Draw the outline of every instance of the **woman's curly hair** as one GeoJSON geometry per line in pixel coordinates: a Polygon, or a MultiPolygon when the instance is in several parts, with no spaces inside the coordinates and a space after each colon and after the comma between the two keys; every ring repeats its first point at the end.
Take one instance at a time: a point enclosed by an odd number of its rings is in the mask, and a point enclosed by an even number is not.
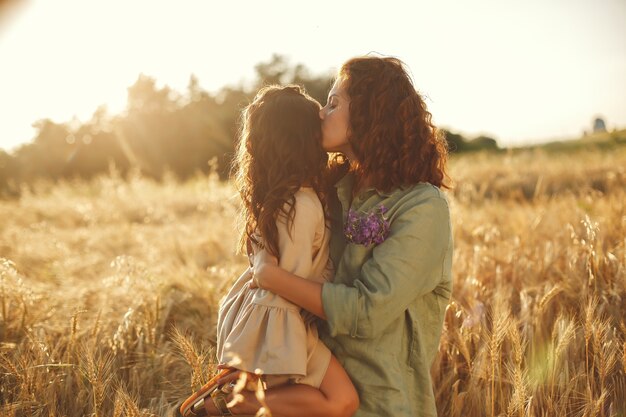
{"type": "Polygon", "coordinates": [[[236,155],[233,166],[235,173],[235,182],[242,200],[241,219],[245,226],[240,237],[240,248],[244,249],[248,238],[265,247],[269,252],[278,257],[278,232],[276,223],[280,216],[284,216],[289,231],[295,215],[295,194],[301,186],[311,186],[323,202],[323,177],[328,161],[328,157],[321,144],[321,122],[319,116],[320,105],[297,85],[288,86],[268,86],[261,89],[252,102],[243,110],[236,155]],[[258,240],[259,234],[263,241],[258,240]]]}
{"type": "Polygon", "coordinates": [[[446,182],[448,178],[445,168],[448,153],[447,144],[444,137],[431,121],[432,115],[427,109],[423,99],[415,89],[402,61],[392,57],[377,57],[367,56],[354,58],[346,62],[341,68],[338,75],[345,83],[346,91],[350,101],[350,128],[348,134],[348,140],[357,159],[354,169],[358,178],[366,179],[371,186],[381,191],[388,191],[399,186],[411,185],[420,182],[427,182],[439,187],[449,188],[446,182]]]}

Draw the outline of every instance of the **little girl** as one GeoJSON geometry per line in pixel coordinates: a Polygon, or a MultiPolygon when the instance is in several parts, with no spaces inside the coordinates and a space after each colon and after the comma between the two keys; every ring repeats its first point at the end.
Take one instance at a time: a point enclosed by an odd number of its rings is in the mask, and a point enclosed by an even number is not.
{"type": "MultiPolygon", "coordinates": [[[[321,144],[320,105],[297,86],[270,86],[260,90],[254,100],[244,111],[235,164],[237,188],[242,199],[242,220],[246,224],[240,240],[241,249],[253,242],[278,258],[281,267],[299,276],[320,281],[332,280],[332,268],[328,253],[329,231],[326,224],[324,208],[323,178],[328,158],[321,144]]],[[[356,391],[345,371],[318,337],[314,316],[283,298],[264,289],[252,288],[251,270],[247,269],[236,281],[226,296],[219,310],[217,336],[217,357],[219,362],[252,374],[261,369],[266,389],[266,402],[274,415],[287,416],[351,416],[359,406],[356,391]],[[273,406],[271,388],[285,384],[292,386],[273,406]]],[[[255,413],[260,404],[246,403],[227,408],[224,391],[211,380],[201,391],[188,399],[181,408],[183,416],[204,415],[228,415],[232,412],[255,413]]]]}

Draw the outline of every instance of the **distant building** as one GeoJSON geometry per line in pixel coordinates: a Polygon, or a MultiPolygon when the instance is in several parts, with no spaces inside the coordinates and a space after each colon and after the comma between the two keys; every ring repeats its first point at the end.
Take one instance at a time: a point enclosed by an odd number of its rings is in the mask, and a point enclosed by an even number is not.
{"type": "Polygon", "coordinates": [[[595,133],[602,132],[607,132],[606,125],[603,119],[599,117],[598,117],[594,119],[593,128],[593,132],[595,133]]]}

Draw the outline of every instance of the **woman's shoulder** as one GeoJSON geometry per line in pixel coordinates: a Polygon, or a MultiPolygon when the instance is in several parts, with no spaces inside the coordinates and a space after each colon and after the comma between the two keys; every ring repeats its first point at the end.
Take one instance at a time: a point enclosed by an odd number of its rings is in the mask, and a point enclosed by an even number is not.
{"type": "Polygon", "coordinates": [[[419,183],[401,188],[402,196],[407,202],[420,203],[433,199],[443,200],[447,205],[448,200],[444,192],[438,187],[432,184],[425,182],[421,182],[419,183]]]}
{"type": "Polygon", "coordinates": [[[390,209],[393,218],[400,216],[406,218],[415,216],[420,217],[424,215],[433,216],[440,216],[444,219],[450,217],[448,199],[443,191],[437,187],[429,183],[418,183],[406,187],[402,187],[395,193],[390,209]]]}

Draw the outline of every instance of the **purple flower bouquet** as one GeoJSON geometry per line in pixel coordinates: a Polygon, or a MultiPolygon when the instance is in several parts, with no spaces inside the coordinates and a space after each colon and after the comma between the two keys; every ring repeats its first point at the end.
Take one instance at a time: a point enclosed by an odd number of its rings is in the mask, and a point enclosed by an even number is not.
{"type": "Polygon", "coordinates": [[[389,234],[390,225],[384,214],[388,211],[382,204],[369,213],[360,213],[351,209],[348,212],[346,222],[344,228],[344,234],[348,242],[363,245],[367,247],[373,244],[380,244],[386,239],[389,234]]]}

